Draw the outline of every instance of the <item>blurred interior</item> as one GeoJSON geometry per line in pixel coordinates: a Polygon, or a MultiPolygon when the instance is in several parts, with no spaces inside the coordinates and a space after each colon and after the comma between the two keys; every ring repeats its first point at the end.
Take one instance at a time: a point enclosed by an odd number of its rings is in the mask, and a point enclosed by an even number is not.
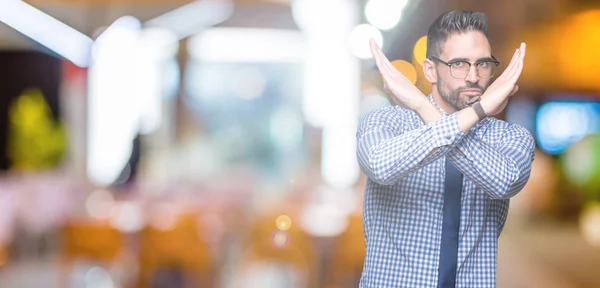
{"type": "Polygon", "coordinates": [[[356,161],[356,128],[362,116],[388,102],[367,45],[368,38],[376,39],[394,65],[426,94],[432,89],[422,74],[427,27],[438,15],[451,8],[486,12],[494,54],[504,69],[519,42],[527,42],[528,51],[519,91],[499,118],[524,126],[536,137],[537,147],[532,176],[524,190],[512,200],[508,222],[499,241],[498,287],[600,287],[600,35],[600,2],[591,0],[482,1],[470,0],[120,0],[0,0],[0,257],[0,287],[358,287],[365,250],[361,218],[362,198],[366,180],[356,161]]]}

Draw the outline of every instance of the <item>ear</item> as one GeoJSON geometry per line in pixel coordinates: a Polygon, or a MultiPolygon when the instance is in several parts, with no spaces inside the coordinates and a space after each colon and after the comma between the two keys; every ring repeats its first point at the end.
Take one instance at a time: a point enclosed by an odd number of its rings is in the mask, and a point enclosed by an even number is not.
{"type": "Polygon", "coordinates": [[[429,82],[433,84],[437,83],[437,75],[436,70],[435,63],[429,59],[425,59],[422,66],[424,75],[429,82]]]}

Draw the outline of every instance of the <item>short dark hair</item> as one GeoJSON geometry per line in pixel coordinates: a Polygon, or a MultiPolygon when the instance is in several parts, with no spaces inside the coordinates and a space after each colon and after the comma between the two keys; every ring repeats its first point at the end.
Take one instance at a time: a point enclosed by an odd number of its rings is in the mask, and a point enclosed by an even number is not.
{"type": "Polygon", "coordinates": [[[442,14],[433,22],[429,28],[427,36],[427,48],[426,57],[429,58],[432,56],[439,57],[442,51],[443,46],[450,35],[473,31],[479,31],[483,33],[489,41],[489,37],[487,27],[487,18],[485,14],[481,12],[476,12],[464,10],[452,10],[442,14]]]}

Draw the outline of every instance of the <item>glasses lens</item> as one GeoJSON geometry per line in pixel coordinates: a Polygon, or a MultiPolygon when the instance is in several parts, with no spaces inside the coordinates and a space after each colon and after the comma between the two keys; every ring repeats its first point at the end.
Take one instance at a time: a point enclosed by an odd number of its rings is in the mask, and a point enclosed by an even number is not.
{"type": "MultiPolygon", "coordinates": [[[[493,62],[482,62],[476,64],[478,76],[481,78],[486,79],[492,78],[495,74],[495,70],[496,66],[493,62]]],[[[450,66],[451,76],[458,79],[464,79],[469,74],[471,65],[468,63],[463,63],[459,64],[457,63],[450,66]]]]}
{"type": "Polygon", "coordinates": [[[494,63],[492,62],[485,62],[478,65],[478,73],[481,78],[489,79],[490,78],[494,76],[496,67],[494,63]]]}
{"type": "Polygon", "coordinates": [[[452,77],[460,79],[465,78],[468,74],[470,70],[470,64],[466,63],[461,63],[459,64],[457,63],[450,66],[450,70],[451,74],[452,77]]]}

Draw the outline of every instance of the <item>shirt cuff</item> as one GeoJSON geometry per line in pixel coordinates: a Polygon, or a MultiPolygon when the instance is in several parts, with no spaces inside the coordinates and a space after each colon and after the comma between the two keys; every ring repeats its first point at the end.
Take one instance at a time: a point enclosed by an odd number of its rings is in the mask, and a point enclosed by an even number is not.
{"type": "Polygon", "coordinates": [[[467,132],[461,131],[458,123],[457,112],[452,114],[444,117],[434,126],[436,138],[437,147],[445,146],[453,144],[458,142],[467,135],[467,132]]]}
{"type": "Polygon", "coordinates": [[[474,157],[472,154],[473,151],[480,151],[480,146],[479,144],[481,141],[478,136],[474,133],[469,133],[465,138],[459,145],[459,149],[465,156],[468,160],[472,162],[474,157]]]}

